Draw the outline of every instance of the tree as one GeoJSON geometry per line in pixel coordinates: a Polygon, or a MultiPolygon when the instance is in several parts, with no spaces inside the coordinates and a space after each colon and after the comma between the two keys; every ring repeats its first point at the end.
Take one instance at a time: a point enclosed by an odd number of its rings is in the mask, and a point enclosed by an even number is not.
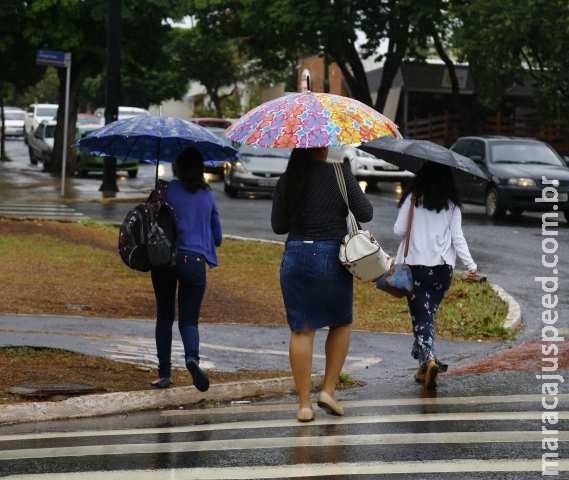
{"type": "Polygon", "coordinates": [[[456,8],[456,13],[462,22],[455,35],[456,46],[470,65],[476,84],[477,91],[483,104],[491,109],[499,109],[504,106],[504,97],[514,84],[534,86],[536,105],[545,115],[552,116],[562,113],[566,119],[569,105],[569,55],[569,3],[565,0],[504,0],[497,2],[490,0],[462,1],[456,8]]]}
{"type": "MultiPolygon", "coordinates": [[[[84,81],[88,78],[97,77],[103,70],[106,47],[105,40],[106,0],[79,1],[69,0],[34,0],[21,3],[26,6],[21,13],[23,36],[36,48],[45,48],[71,52],[72,56],[70,99],[69,132],[75,131],[79,92],[84,81]]],[[[187,11],[187,2],[174,0],[124,0],[122,6],[124,63],[134,70],[133,64],[139,68],[133,76],[139,76],[131,81],[133,87],[125,97],[131,94],[135,104],[147,106],[151,102],[182,94],[185,83],[178,78],[173,82],[168,62],[163,50],[171,27],[164,21],[168,18],[176,18],[187,11]]],[[[57,128],[52,165],[52,172],[60,171],[63,146],[63,128],[57,128]]],[[[59,69],[59,105],[63,107],[65,87],[65,69],[59,69]]],[[[75,160],[73,152],[69,152],[68,172],[73,173],[75,160]]],[[[64,108],[59,108],[58,113],[58,126],[63,125],[64,108]]]]}
{"type": "Polygon", "coordinates": [[[22,35],[22,15],[27,3],[23,0],[10,0],[3,3],[0,9],[0,47],[0,56],[2,60],[2,67],[0,71],[0,161],[6,161],[4,125],[4,106],[7,101],[15,103],[17,92],[34,83],[39,79],[40,72],[34,69],[35,61],[35,51],[22,35]]]}
{"type": "Polygon", "coordinates": [[[240,71],[237,50],[234,43],[227,39],[213,34],[204,35],[200,27],[188,29],[179,29],[175,34],[175,39],[172,46],[178,69],[189,79],[199,81],[205,88],[209,97],[214,105],[217,116],[223,117],[222,97],[220,91],[221,87],[234,85],[240,78],[240,71]]]}
{"type": "Polygon", "coordinates": [[[309,54],[322,54],[333,60],[340,68],[353,97],[367,104],[372,105],[372,97],[362,59],[373,56],[378,61],[384,61],[383,77],[378,92],[375,108],[382,111],[389,90],[403,60],[411,56],[419,57],[420,46],[426,44],[426,38],[441,30],[443,16],[433,14],[448,2],[441,0],[429,0],[423,3],[410,0],[275,0],[268,2],[261,0],[218,0],[202,1],[196,0],[193,6],[200,22],[208,26],[210,31],[222,31],[227,35],[240,40],[240,47],[246,49],[249,57],[259,59],[267,69],[286,68],[299,57],[309,54]],[[387,40],[388,46],[386,53],[378,54],[378,49],[387,40]],[[366,42],[361,46],[358,32],[366,33],[366,42]],[[430,15],[429,30],[425,28],[424,18],[430,15]]]}

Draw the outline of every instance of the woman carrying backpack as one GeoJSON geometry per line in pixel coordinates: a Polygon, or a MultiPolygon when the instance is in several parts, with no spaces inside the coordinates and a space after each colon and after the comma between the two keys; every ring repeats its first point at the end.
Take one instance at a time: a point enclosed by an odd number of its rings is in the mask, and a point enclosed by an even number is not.
{"type": "Polygon", "coordinates": [[[175,266],[153,268],[151,273],[156,302],[157,318],[155,334],[158,360],[159,378],[151,383],[155,388],[168,388],[171,383],[171,360],[172,326],[175,318],[176,302],[176,291],[178,291],[178,325],[184,348],[186,366],[192,377],[193,383],[198,390],[205,391],[209,389],[209,378],[199,365],[199,340],[198,321],[202,302],[206,287],[206,266],[213,267],[217,266],[216,247],[220,246],[222,241],[222,233],[219,213],[210,187],[204,179],[204,168],[202,155],[195,149],[189,148],[180,153],[173,166],[175,179],[168,184],[165,194],[166,201],[173,211],[177,230],[177,249],[175,266]]]}

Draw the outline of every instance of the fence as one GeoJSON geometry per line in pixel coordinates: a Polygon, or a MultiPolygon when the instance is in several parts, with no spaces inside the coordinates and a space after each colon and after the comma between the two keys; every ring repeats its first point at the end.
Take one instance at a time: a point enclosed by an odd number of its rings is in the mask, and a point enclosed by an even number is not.
{"type": "Polygon", "coordinates": [[[550,144],[560,153],[565,155],[569,154],[569,125],[562,121],[551,121],[543,124],[535,115],[527,115],[507,116],[500,113],[488,115],[481,127],[481,132],[466,131],[463,126],[463,122],[459,115],[447,113],[438,116],[430,115],[425,118],[417,119],[407,122],[404,135],[409,138],[430,140],[439,144],[449,146],[460,136],[478,133],[486,135],[496,135],[530,137],[537,138],[550,144]]]}

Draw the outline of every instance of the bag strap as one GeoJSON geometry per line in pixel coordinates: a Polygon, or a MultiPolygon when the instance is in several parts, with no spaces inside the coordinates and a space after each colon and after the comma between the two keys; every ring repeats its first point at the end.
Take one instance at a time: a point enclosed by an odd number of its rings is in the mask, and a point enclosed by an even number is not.
{"type": "Polygon", "coordinates": [[[351,237],[352,236],[356,235],[358,231],[358,226],[357,221],[351,210],[349,205],[347,189],[344,176],[342,170],[341,163],[333,163],[333,167],[341,195],[348,209],[347,222],[348,231],[351,237]]]}
{"type": "Polygon", "coordinates": [[[406,259],[408,255],[409,246],[413,219],[415,206],[415,197],[413,193],[411,196],[411,204],[408,216],[406,231],[405,236],[404,259],[404,263],[406,263],[406,259]]]}

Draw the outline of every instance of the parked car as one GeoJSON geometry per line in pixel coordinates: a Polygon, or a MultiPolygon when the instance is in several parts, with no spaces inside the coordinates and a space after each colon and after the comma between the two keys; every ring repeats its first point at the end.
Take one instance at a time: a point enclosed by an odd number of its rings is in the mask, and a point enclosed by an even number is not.
{"type": "Polygon", "coordinates": [[[329,148],[329,157],[334,160],[341,161],[347,160],[350,164],[353,175],[360,181],[366,181],[369,183],[374,183],[380,180],[384,180],[403,181],[413,177],[414,174],[399,167],[374,156],[374,155],[349,145],[339,147],[333,147],[329,148]]]}
{"type": "Polygon", "coordinates": [[[43,120],[28,138],[28,150],[31,164],[35,165],[39,162],[43,162],[45,170],[47,169],[51,160],[51,155],[53,150],[55,133],[57,124],[56,120],[43,120]]]}
{"type": "Polygon", "coordinates": [[[190,121],[206,128],[211,127],[222,129],[226,129],[232,124],[231,120],[225,118],[205,117],[197,117],[195,118],[191,118],[190,121]]]}
{"type": "Polygon", "coordinates": [[[4,129],[6,137],[11,136],[24,137],[24,125],[26,116],[26,112],[20,108],[14,107],[4,107],[4,129]]]}
{"type": "Polygon", "coordinates": [[[238,152],[238,160],[231,162],[225,162],[224,181],[224,190],[227,195],[231,197],[237,197],[240,192],[261,193],[272,193],[280,176],[283,174],[286,169],[291,150],[278,148],[277,149],[259,148],[246,145],[242,145],[238,152]]]}
{"type": "MultiPolygon", "coordinates": [[[[102,173],[104,169],[104,157],[87,154],[77,151],[77,174],[82,177],[87,177],[91,172],[102,173]]],[[[104,126],[99,121],[97,115],[79,114],[77,124],[77,137],[81,138],[89,133],[104,126]]],[[[117,159],[117,173],[122,172],[126,172],[130,178],[136,178],[138,174],[139,161],[130,159],[125,161],[117,159]]]]}
{"type": "MultiPolygon", "coordinates": [[[[149,111],[143,108],[127,106],[118,106],[118,120],[122,120],[130,118],[141,115],[150,115],[149,111]]],[[[95,110],[95,115],[99,120],[101,125],[104,125],[105,121],[105,108],[101,107],[95,110]]]]}
{"type": "Polygon", "coordinates": [[[449,148],[472,159],[487,173],[490,180],[486,181],[465,175],[457,175],[456,180],[461,198],[464,202],[485,205],[487,217],[498,218],[504,216],[507,210],[514,215],[520,215],[525,211],[544,211],[551,210],[553,204],[548,202],[536,202],[535,199],[542,196],[542,189],[546,186],[554,186],[558,192],[558,209],[564,211],[569,222],[569,169],[566,163],[554,149],[544,142],[529,138],[493,136],[469,136],[460,138],[449,148]],[[543,184],[543,177],[553,181],[552,185],[543,184]]]}
{"type": "MultiPolygon", "coordinates": [[[[216,135],[227,141],[230,146],[231,143],[225,135],[225,129],[231,125],[231,120],[223,118],[218,118],[203,117],[199,118],[192,118],[191,121],[207,129],[216,135]]],[[[226,158],[221,158],[217,160],[210,160],[205,167],[205,172],[211,174],[225,176],[225,168],[226,158]]]]}
{"type": "Polygon", "coordinates": [[[58,104],[31,104],[28,108],[24,126],[25,131],[24,138],[25,142],[28,142],[29,138],[34,132],[41,122],[45,120],[55,120],[57,115],[58,108],[58,104]]]}

